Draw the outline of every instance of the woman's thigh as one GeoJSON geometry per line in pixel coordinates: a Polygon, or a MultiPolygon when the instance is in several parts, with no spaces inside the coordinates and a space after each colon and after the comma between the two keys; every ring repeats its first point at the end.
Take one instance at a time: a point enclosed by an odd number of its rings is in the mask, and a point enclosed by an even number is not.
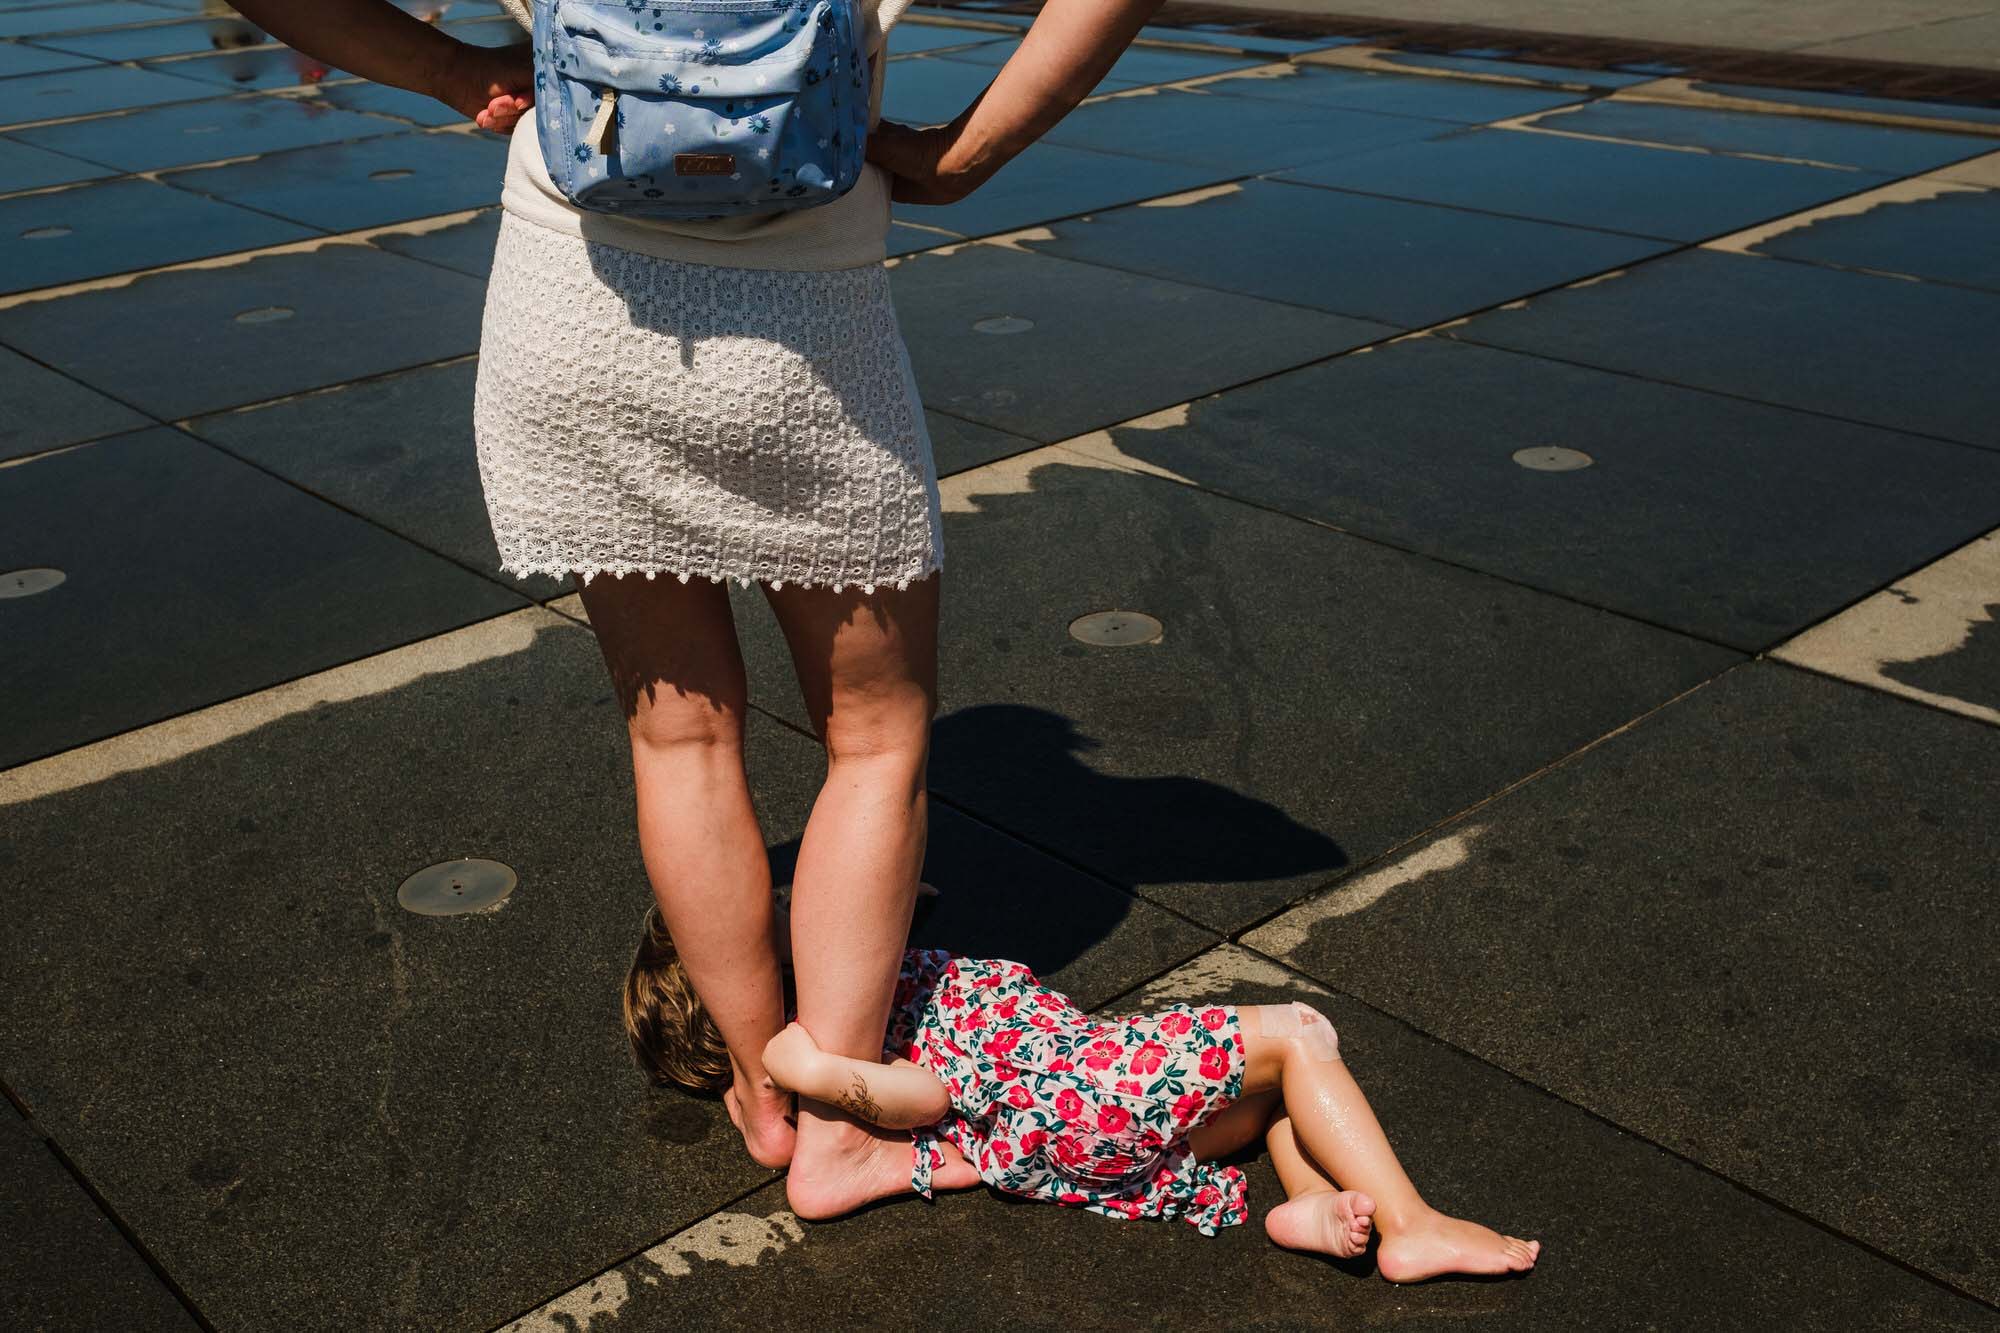
{"type": "Polygon", "coordinates": [[[688,742],[741,741],[747,697],[746,676],[726,584],[693,577],[684,585],[675,576],[648,578],[642,573],[615,577],[599,574],[586,584],[577,579],[579,591],[636,743],[669,744],[688,742]]]}
{"type": "Polygon", "coordinates": [[[851,587],[837,593],[825,587],[762,587],[786,637],[810,722],[832,756],[927,747],[929,724],[936,711],[939,571],[901,591],[891,586],[867,595],[851,587]]]}

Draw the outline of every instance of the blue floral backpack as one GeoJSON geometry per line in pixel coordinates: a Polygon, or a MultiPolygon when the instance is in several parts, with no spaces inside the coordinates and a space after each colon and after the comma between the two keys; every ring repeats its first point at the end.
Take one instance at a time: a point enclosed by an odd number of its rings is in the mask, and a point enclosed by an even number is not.
{"type": "Polygon", "coordinates": [[[551,179],[564,196],[581,208],[607,213],[690,220],[798,209],[828,203],[848,191],[861,176],[870,105],[870,75],[857,0],[533,0],[533,28],[537,131],[551,179]]]}

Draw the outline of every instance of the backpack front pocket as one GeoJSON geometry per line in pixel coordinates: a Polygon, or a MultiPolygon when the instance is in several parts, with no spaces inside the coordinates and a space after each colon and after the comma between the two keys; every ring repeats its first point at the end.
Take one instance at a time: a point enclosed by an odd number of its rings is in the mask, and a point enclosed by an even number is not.
{"type": "Polygon", "coordinates": [[[685,0],[656,4],[611,0],[556,0],[536,7],[537,123],[551,179],[579,207],[638,215],[689,219],[812,206],[830,201],[850,189],[861,174],[870,89],[866,60],[856,39],[853,0],[685,0]]]}

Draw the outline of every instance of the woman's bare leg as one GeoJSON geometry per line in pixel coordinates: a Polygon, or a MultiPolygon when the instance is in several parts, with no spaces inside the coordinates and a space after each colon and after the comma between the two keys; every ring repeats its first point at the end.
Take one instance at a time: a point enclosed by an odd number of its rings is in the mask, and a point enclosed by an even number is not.
{"type": "Polygon", "coordinates": [[[770,1082],[761,1062],[764,1046],[784,1027],[782,983],[775,943],[770,871],[766,847],[752,807],[742,756],[747,687],[726,584],[638,574],[615,578],[601,573],[579,589],[625,713],[633,757],[641,850],[655,897],[690,978],[730,1048],[736,1081],[726,1100],[752,1157],[765,1166],[784,1166],[792,1156],[795,1132],[788,1119],[789,1096],[770,1082]]]}
{"type": "MultiPolygon", "coordinates": [[[[1300,1166],[1370,1198],[1375,1226],[1382,1236],[1377,1269],[1392,1282],[1409,1282],[1450,1273],[1483,1274],[1531,1269],[1539,1256],[1539,1242],[1522,1240],[1437,1211],[1424,1201],[1404,1171],[1366,1099],[1339,1056],[1337,1035],[1324,1017],[1306,1005],[1247,1007],[1241,1010],[1246,1056],[1245,1091],[1282,1087],[1288,1138],[1294,1139],[1293,1178],[1309,1197],[1315,1192],[1300,1166]]],[[[1309,1239],[1309,1229],[1287,1225],[1333,1203],[1308,1197],[1295,1202],[1306,1205],[1279,1228],[1309,1239]]]]}
{"type": "MultiPolygon", "coordinates": [[[[809,716],[828,753],[828,771],[801,842],[791,900],[791,920],[799,1021],[822,1051],[877,1063],[908,931],[927,838],[926,776],[931,723],[936,711],[937,620],[941,572],[904,590],[880,586],[874,594],[797,586],[764,590],[787,638],[809,716]]],[[[789,1203],[801,1218],[831,1218],[910,1187],[910,1137],[864,1125],[823,1102],[800,1098],[798,1144],[788,1181],[789,1203]]]]}

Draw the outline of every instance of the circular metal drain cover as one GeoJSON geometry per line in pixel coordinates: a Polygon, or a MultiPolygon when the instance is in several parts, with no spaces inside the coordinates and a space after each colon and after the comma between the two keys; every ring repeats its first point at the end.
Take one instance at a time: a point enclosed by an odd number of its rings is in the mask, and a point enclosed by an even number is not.
{"type": "Polygon", "coordinates": [[[1155,642],[1161,639],[1163,632],[1162,622],[1147,614],[1134,611],[1111,610],[1084,615],[1072,621],[1069,626],[1070,635],[1081,642],[1095,646],[1129,646],[1155,642]]]}
{"type": "Polygon", "coordinates": [[[20,234],[22,238],[31,240],[50,239],[66,236],[73,234],[73,229],[60,225],[53,225],[33,228],[24,231],[20,234]]]}
{"type": "Polygon", "coordinates": [[[430,916],[447,916],[482,911],[497,906],[509,896],[518,883],[518,877],[510,867],[493,860],[467,858],[428,866],[406,879],[399,888],[397,897],[400,905],[413,913],[430,916]]]}
{"type": "Polygon", "coordinates": [[[972,326],[974,330],[983,333],[1000,335],[1021,333],[1034,328],[1033,321],[1024,318],[1012,316],[995,316],[978,320],[972,326]]]}
{"type": "Polygon", "coordinates": [[[270,306],[245,310],[234,316],[236,322],[248,324],[257,324],[280,321],[291,318],[295,313],[293,308],[281,306],[270,306]]]}
{"type": "Polygon", "coordinates": [[[389,168],[371,172],[368,178],[373,181],[388,181],[406,178],[414,174],[413,169],[389,168]]]}
{"type": "Polygon", "coordinates": [[[48,591],[65,581],[66,576],[62,570],[46,567],[30,567],[0,572],[0,598],[14,598],[31,596],[48,591]]]}
{"type": "Polygon", "coordinates": [[[1534,470],[1557,472],[1576,470],[1591,466],[1594,461],[1590,455],[1576,450],[1555,446],[1542,446],[1518,450],[1511,455],[1513,461],[1522,467],[1534,470]]]}

